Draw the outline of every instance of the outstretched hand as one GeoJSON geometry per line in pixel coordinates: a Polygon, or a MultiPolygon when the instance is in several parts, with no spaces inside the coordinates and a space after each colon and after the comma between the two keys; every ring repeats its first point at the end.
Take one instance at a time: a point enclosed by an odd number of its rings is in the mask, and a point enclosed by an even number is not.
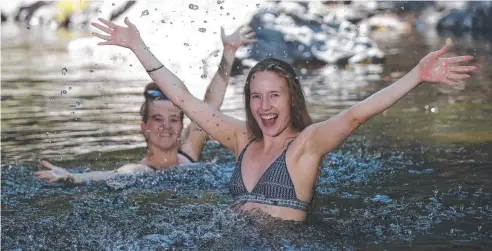
{"type": "Polygon", "coordinates": [[[92,22],[91,25],[96,28],[109,35],[105,35],[94,32],[91,34],[102,39],[106,41],[98,43],[98,45],[116,45],[120,46],[134,50],[137,44],[141,42],[140,34],[138,30],[134,24],[129,21],[127,16],[124,21],[127,27],[120,26],[102,18],[97,18],[103,25],[96,23],[92,22]]]}
{"type": "Polygon", "coordinates": [[[57,182],[69,182],[73,179],[73,175],[67,170],[63,168],[55,166],[50,163],[46,161],[42,161],[41,165],[45,168],[50,170],[46,170],[34,172],[34,175],[40,179],[46,180],[50,183],[57,182]]]}
{"type": "Polygon", "coordinates": [[[439,82],[448,85],[453,86],[457,86],[459,83],[455,80],[466,79],[471,76],[465,73],[475,72],[478,69],[474,66],[465,66],[455,65],[458,63],[472,60],[474,58],[471,56],[463,56],[447,58],[441,58],[441,56],[445,55],[448,51],[451,45],[445,45],[444,47],[437,51],[430,53],[421,60],[418,65],[419,69],[419,76],[421,81],[434,82],[439,82]]]}
{"type": "Polygon", "coordinates": [[[251,27],[247,26],[248,27],[239,27],[235,32],[230,35],[225,35],[225,32],[223,27],[221,27],[221,36],[224,47],[229,47],[233,49],[237,49],[244,44],[248,43],[252,43],[256,42],[255,35],[255,33],[251,27]]]}

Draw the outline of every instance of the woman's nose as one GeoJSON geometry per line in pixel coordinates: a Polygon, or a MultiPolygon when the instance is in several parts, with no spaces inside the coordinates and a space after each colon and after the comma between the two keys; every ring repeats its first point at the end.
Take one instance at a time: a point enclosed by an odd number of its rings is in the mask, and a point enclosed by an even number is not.
{"type": "Polygon", "coordinates": [[[267,110],[271,108],[271,104],[269,99],[265,98],[263,100],[262,98],[261,106],[262,110],[267,110]]]}
{"type": "Polygon", "coordinates": [[[168,121],[164,121],[159,127],[160,130],[162,130],[169,127],[169,122],[168,121]]]}

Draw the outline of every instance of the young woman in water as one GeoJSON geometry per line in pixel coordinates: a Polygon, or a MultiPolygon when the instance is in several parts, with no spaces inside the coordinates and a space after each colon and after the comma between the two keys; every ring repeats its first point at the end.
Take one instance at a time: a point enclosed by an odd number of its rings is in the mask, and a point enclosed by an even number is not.
{"type": "MultiPolygon", "coordinates": [[[[151,83],[146,86],[144,93],[145,101],[142,105],[140,111],[143,120],[140,125],[141,131],[147,141],[147,156],[139,163],[125,165],[115,170],[109,171],[95,171],[83,173],[71,173],[67,170],[53,165],[46,161],[42,161],[42,166],[49,169],[33,173],[37,178],[48,180],[48,182],[61,182],[78,184],[90,181],[106,180],[117,175],[139,172],[152,172],[156,170],[172,168],[182,164],[187,164],[197,161],[208,137],[206,133],[198,128],[195,124],[191,123],[182,142],[183,120],[184,114],[163,94],[155,83],[151,83]]],[[[249,27],[244,29],[238,29],[233,34],[226,36],[221,28],[221,35],[224,48],[223,56],[218,69],[207,89],[204,100],[209,105],[215,109],[219,109],[223,100],[237,50],[242,44],[254,42],[254,33],[249,27]]]]}
{"type": "Polygon", "coordinates": [[[237,161],[229,186],[231,194],[234,198],[233,206],[239,211],[259,210],[272,216],[287,220],[304,220],[311,200],[323,156],[336,148],[346,140],[348,136],[362,124],[393,105],[406,94],[423,82],[437,82],[452,86],[459,84],[454,80],[470,78],[467,73],[477,70],[472,66],[460,66],[455,63],[472,60],[471,56],[443,58],[449,49],[448,45],[437,51],[430,53],[421,60],[418,65],[398,81],[326,121],[313,124],[307,111],[305,99],[297,76],[293,68],[286,63],[275,59],[263,60],[253,67],[247,77],[244,89],[246,116],[246,122],[226,116],[213,107],[203,103],[189,92],[184,84],[153,55],[142,40],[136,27],[126,17],[125,22],[126,28],[103,19],[99,19],[104,26],[98,23],[91,24],[106,34],[92,33],[103,40],[99,45],[116,45],[128,48],[133,51],[154,81],[173,103],[210,135],[226,147],[235,153],[237,161]]]}

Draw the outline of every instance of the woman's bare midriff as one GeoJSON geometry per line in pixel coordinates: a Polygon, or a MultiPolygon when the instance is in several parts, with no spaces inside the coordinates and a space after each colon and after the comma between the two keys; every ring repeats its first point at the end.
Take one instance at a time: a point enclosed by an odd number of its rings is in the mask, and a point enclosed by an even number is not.
{"type": "Polygon", "coordinates": [[[264,204],[249,202],[241,205],[237,205],[234,209],[238,212],[256,211],[259,210],[273,217],[280,218],[284,220],[304,221],[306,217],[306,212],[304,211],[291,208],[264,204]]]}

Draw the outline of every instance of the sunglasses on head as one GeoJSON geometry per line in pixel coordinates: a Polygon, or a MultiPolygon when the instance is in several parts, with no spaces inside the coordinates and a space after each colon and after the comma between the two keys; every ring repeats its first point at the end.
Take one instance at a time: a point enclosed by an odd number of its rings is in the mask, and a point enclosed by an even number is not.
{"type": "Polygon", "coordinates": [[[154,98],[155,99],[167,99],[163,93],[158,90],[148,90],[147,93],[148,94],[154,98]]]}

